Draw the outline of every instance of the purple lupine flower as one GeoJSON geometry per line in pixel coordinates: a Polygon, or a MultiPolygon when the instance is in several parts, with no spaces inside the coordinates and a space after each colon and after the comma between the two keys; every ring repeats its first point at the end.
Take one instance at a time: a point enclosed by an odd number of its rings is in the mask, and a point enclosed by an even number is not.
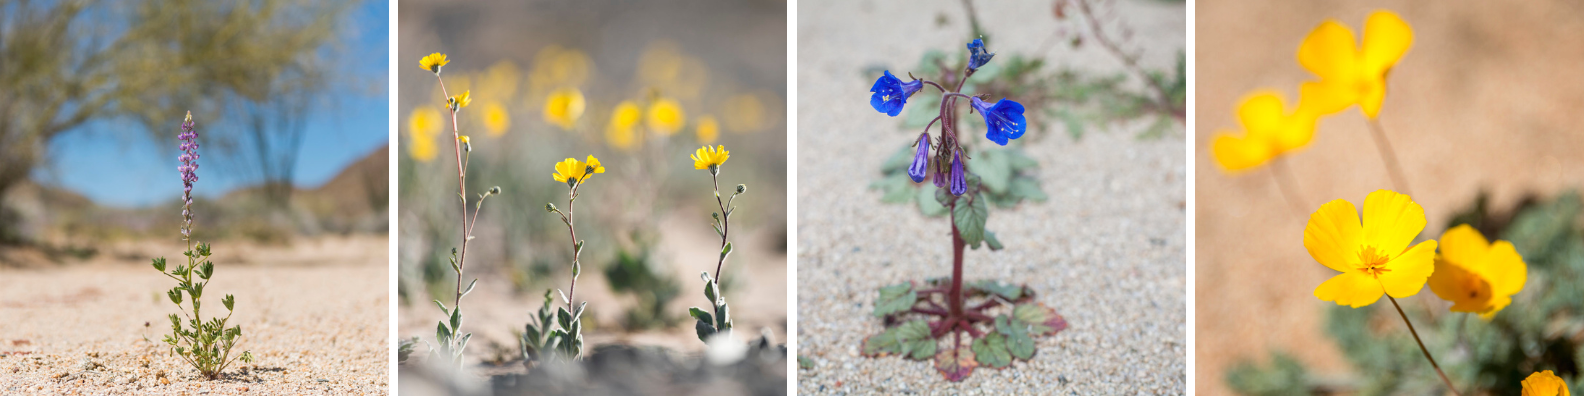
{"type": "Polygon", "coordinates": [[[928,133],[923,133],[919,138],[917,145],[917,151],[913,161],[908,169],[908,173],[912,180],[916,183],[922,182],[926,176],[928,163],[930,139],[928,133]]]}
{"type": "Polygon", "coordinates": [[[950,192],[954,195],[963,195],[967,189],[964,166],[961,157],[960,151],[954,151],[950,177],[950,192]]]}
{"type": "Polygon", "coordinates": [[[199,145],[196,141],[197,135],[190,111],[181,125],[181,133],[178,137],[181,143],[179,147],[182,152],[178,158],[181,163],[178,169],[181,175],[184,188],[183,198],[183,224],[181,232],[184,237],[190,237],[193,217],[191,211],[192,199],[191,192],[194,184],[198,179],[196,172],[199,166],[198,160],[200,156],[197,152],[199,145]]]}

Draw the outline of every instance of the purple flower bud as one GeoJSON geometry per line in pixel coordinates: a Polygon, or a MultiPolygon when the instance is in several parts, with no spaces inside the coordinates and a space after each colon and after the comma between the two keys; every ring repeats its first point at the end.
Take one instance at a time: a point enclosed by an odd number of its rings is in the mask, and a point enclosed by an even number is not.
{"type": "Polygon", "coordinates": [[[926,176],[927,172],[930,140],[929,135],[926,133],[920,135],[917,145],[917,150],[913,161],[908,170],[909,175],[915,183],[922,182],[926,176]]]}
{"type": "Polygon", "coordinates": [[[961,157],[960,152],[954,151],[950,179],[950,192],[954,195],[960,196],[966,193],[967,187],[964,168],[961,157]]]}

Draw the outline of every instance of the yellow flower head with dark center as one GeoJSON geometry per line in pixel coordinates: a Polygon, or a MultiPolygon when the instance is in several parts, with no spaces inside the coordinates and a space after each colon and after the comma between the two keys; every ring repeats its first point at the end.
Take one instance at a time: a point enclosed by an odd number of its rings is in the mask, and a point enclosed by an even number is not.
{"type": "Polygon", "coordinates": [[[648,108],[646,121],[649,128],[659,134],[668,136],[680,131],[685,123],[686,116],[680,104],[674,100],[662,98],[654,101],[648,108]]]}
{"type": "Polygon", "coordinates": [[[1297,55],[1300,64],[1321,79],[1307,82],[1300,86],[1305,107],[1310,107],[1318,114],[1332,114],[1343,110],[1356,103],[1367,117],[1373,119],[1377,117],[1386,92],[1386,77],[1412,44],[1413,36],[1411,27],[1392,11],[1374,11],[1366,20],[1361,43],[1355,47],[1355,36],[1349,28],[1333,20],[1324,21],[1307,36],[1300,45],[1297,55]]]}
{"type": "Polygon", "coordinates": [[[642,111],[636,103],[631,101],[623,101],[614,108],[605,135],[607,143],[614,148],[625,151],[630,151],[636,148],[642,141],[642,135],[637,133],[636,129],[642,117],[642,111]]]}
{"type": "Polygon", "coordinates": [[[1434,270],[1435,241],[1425,241],[1413,246],[1408,246],[1427,224],[1423,208],[1406,195],[1387,190],[1377,190],[1367,196],[1364,204],[1362,224],[1354,205],[1345,200],[1334,200],[1323,205],[1311,216],[1304,231],[1304,246],[1316,261],[1341,273],[1321,284],[1313,293],[1318,299],[1356,308],[1374,303],[1384,294],[1399,298],[1415,295],[1424,285],[1434,270]]]}
{"type": "Polygon", "coordinates": [[[449,63],[446,55],[438,52],[423,57],[420,61],[420,66],[424,69],[432,72],[438,75],[441,71],[441,67],[449,63]]]}
{"type": "Polygon", "coordinates": [[[484,125],[486,130],[490,136],[501,136],[510,128],[510,116],[505,107],[497,101],[489,101],[484,104],[483,110],[480,114],[480,118],[484,125]]]}
{"type": "Polygon", "coordinates": [[[1429,287],[1440,298],[1454,303],[1450,311],[1477,313],[1484,319],[1489,320],[1499,311],[1511,303],[1511,296],[1522,290],[1527,278],[1527,266],[1510,241],[1498,241],[1490,244],[1479,231],[1466,224],[1447,230],[1439,240],[1441,254],[1437,256],[1434,272],[1429,279],[1429,287]]]}
{"type": "Polygon", "coordinates": [[[728,160],[730,153],[722,146],[711,147],[706,145],[696,150],[691,158],[694,160],[695,169],[708,169],[712,167],[718,167],[728,160]]]}
{"type": "Polygon", "coordinates": [[[719,138],[719,124],[714,116],[706,115],[699,118],[696,124],[696,133],[699,141],[706,144],[713,143],[719,138]]]}
{"type": "Polygon", "coordinates": [[[568,183],[568,180],[574,180],[580,183],[584,181],[593,174],[604,173],[605,169],[597,158],[591,155],[584,161],[580,161],[574,158],[569,158],[557,163],[554,167],[556,173],[551,175],[557,182],[568,183]]]}
{"type": "Polygon", "coordinates": [[[586,105],[585,98],[581,92],[575,88],[563,88],[552,92],[548,95],[543,111],[544,120],[548,123],[559,126],[565,130],[572,130],[574,125],[584,112],[586,105]]]}
{"type": "Polygon", "coordinates": [[[448,106],[454,111],[468,106],[471,102],[470,90],[463,92],[461,95],[452,97],[448,99],[448,106]]]}
{"type": "Polygon", "coordinates": [[[1245,134],[1240,137],[1226,131],[1218,132],[1212,141],[1211,154],[1219,165],[1227,171],[1241,171],[1261,165],[1282,154],[1302,148],[1312,140],[1316,125],[1316,117],[1304,111],[1286,112],[1281,97],[1275,92],[1264,91],[1255,93],[1243,100],[1238,109],[1238,115],[1245,134]]]}
{"type": "Polygon", "coordinates": [[[1522,389],[1521,396],[1569,396],[1569,391],[1565,382],[1550,370],[1543,371],[1534,373],[1521,382],[1522,389]]]}

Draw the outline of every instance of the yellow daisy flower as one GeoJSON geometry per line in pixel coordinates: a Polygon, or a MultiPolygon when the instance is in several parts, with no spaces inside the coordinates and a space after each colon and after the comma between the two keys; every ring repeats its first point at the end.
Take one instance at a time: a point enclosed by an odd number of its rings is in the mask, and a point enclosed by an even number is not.
{"type": "Polygon", "coordinates": [[[691,157],[694,161],[695,169],[708,169],[717,167],[723,164],[729,157],[730,153],[722,146],[711,147],[707,145],[696,150],[694,155],[691,157]]]}
{"type": "Polygon", "coordinates": [[[425,70],[431,71],[437,75],[441,73],[441,67],[449,63],[446,55],[438,52],[426,56],[421,59],[420,62],[421,67],[425,70]]]}
{"type": "Polygon", "coordinates": [[[1312,140],[1316,125],[1316,117],[1305,111],[1286,112],[1280,95],[1274,92],[1262,91],[1245,98],[1238,108],[1238,116],[1245,131],[1243,137],[1235,136],[1233,132],[1219,131],[1211,143],[1211,153],[1219,166],[1228,171],[1241,171],[1264,164],[1282,154],[1302,148],[1312,140]]]}
{"type": "Polygon", "coordinates": [[[1569,396],[1569,391],[1565,382],[1550,370],[1543,371],[1534,373],[1521,382],[1522,387],[1521,396],[1569,396]]]}
{"type": "Polygon", "coordinates": [[[638,146],[642,141],[642,134],[637,134],[635,130],[642,117],[642,111],[638,105],[631,101],[622,101],[613,110],[610,122],[607,126],[605,138],[608,144],[620,150],[630,151],[638,146]]]}
{"type": "Polygon", "coordinates": [[[1424,286],[1434,269],[1435,241],[1425,241],[1411,247],[1408,246],[1427,224],[1423,208],[1406,195],[1387,190],[1378,190],[1365,197],[1362,225],[1354,205],[1345,200],[1334,200],[1323,205],[1311,216],[1304,231],[1304,245],[1313,258],[1320,263],[1342,273],[1321,284],[1313,293],[1317,298],[1356,308],[1374,303],[1384,294],[1400,298],[1414,295],[1424,286]]]}
{"type": "Polygon", "coordinates": [[[1395,13],[1383,10],[1372,13],[1366,20],[1362,43],[1356,47],[1354,34],[1349,28],[1333,20],[1324,21],[1309,34],[1300,45],[1297,55],[1300,64],[1321,79],[1301,85],[1305,106],[1311,106],[1319,114],[1330,114],[1341,111],[1354,104],[1358,105],[1367,118],[1373,119],[1377,117],[1386,92],[1386,78],[1389,72],[1411,46],[1413,39],[1412,28],[1395,13]]]}
{"type": "Polygon", "coordinates": [[[548,123],[559,126],[566,130],[572,130],[575,123],[584,112],[586,104],[583,94],[575,88],[563,88],[550,93],[546,101],[543,111],[544,120],[548,123]]]}
{"type": "Polygon", "coordinates": [[[685,113],[680,104],[674,100],[662,98],[654,101],[649,107],[646,121],[649,128],[659,134],[668,136],[680,131],[685,123],[685,113]]]}
{"type": "Polygon", "coordinates": [[[706,144],[713,143],[719,138],[719,125],[714,116],[706,115],[698,119],[696,127],[696,133],[699,141],[706,144]]]}
{"type": "Polygon", "coordinates": [[[463,92],[461,95],[449,98],[448,104],[453,112],[461,108],[467,107],[471,102],[470,90],[463,92]]]}
{"type": "Polygon", "coordinates": [[[587,181],[586,176],[592,176],[588,171],[592,167],[592,174],[604,173],[605,169],[596,157],[589,155],[586,161],[580,161],[574,158],[569,158],[557,163],[554,167],[556,172],[551,175],[557,182],[572,183],[567,180],[580,181],[587,181]]]}
{"type": "Polygon", "coordinates": [[[486,130],[490,136],[499,136],[504,134],[510,127],[510,116],[503,105],[495,101],[490,101],[484,104],[484,108],[480,115],[486,130]]]}
{"type": "Polygon", "coordinates": [[[1450,311],[1477,313],[1484,319],[1489,320],[1499,311],[1511,303],[1511,296],[1521,291],[1526,281],[1527,266],[1512,244],[1507,241],[1487,242],[1486,238],[1471,226],[1464,224],[1448,230],[1442,235],[1439,242],[1441,253],[1436,257],[1434,273],[1429,278],[1429,287],[1440,298],[1454,303],[1450,311]]]}

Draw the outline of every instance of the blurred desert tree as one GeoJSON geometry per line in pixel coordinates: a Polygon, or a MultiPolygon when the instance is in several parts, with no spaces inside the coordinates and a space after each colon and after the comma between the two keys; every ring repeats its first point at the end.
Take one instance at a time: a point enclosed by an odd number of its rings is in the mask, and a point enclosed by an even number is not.
{"type": "MultiPolygon", "coordinates": [[[[231,135],[218,134],[217,148],[248,159],[274,198],[289,193],[293,166],[302,139],[304,119],[318,91],[325,89],[324,50],[336,36],[337,24],[350,4],[301,0],[201,0],[106,2],[90,0],[62,1],[0,1],[0,197],[43,163],[52,137],[94,121],[131,120],[142,125],[152,139],[169,139],[158,134],[174,129],[179,119],[169,117],[188,106],[211,119],[224,119],[216,114],[232,114],[246,127],[231,135]]],[[[0,237],[11,236],[6,225],[0,223],[0,237]]]]}

